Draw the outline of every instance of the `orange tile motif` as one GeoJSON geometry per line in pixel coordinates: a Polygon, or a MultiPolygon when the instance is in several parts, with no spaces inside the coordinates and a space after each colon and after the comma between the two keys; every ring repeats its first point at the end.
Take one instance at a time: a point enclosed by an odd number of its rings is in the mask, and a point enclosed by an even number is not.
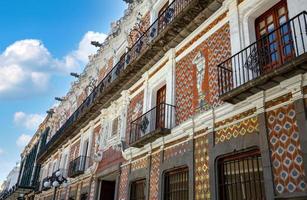
{"type": "Polygon", "coordinates": [[[209,150],[208,141],[208,135],[206,135],[195,139],[194,147],[195,165],[195,200],[207,200],[211,199],[210,196],[209,175],[209,161],[208,148],[209,150]]]}
{"type": "Polygon", "coordinates": [[[158,189],[159,185],[159,181],[160,165],[161,160],[160,157],[160,153],[156,153],[152,155],[151,171],[150,178],[150,186],[149,199],[152,200],[157,200],[158,198],[159,191],[158,189]]]}
{"type": "Polygon", "coordinates": [[[210,85],[207,91],[203,91],[206,95],[206,104],[210,107],[219,105],[220,103],[218,96],[218,84],[217,71],[216,66],[225,59],[230,56],[230,45],[229,24],[225,24],[225,25],[213,34],[206,40],[197,47],[186,56],[179,61],[176,65],[176,98],[177,114],[176,119],[178,124],[186,120],[195,113],[199,106],[194,103],[198,100],[197,80],[196,75],[196,66],[193,62],[194,58],[200,53],[205,54],[206,62],[205,66],[208,71],[208,78],[207,82],[202,83],[202,85],[210,85]]]}
{"type": "Polygon", "coordinates": [[[296,114],[293,104],[289,104],[277,109],[270,111],[266,113],[267,122],[271,152],[271,156],[273,168],[274,181],[275,189],[278,194],[298,192],[306,192],[306,186],[302,154],[301,150],[301,146],[299,140],[299,135],[296,118],[296,114]]]}
{"type": "Polygon", "coordinates": [[[186,152],[191,150],[188,145],[188,141],[184,142],[178,145],[172,147],[165,150],[164,151],[164,158],[162,159],[166,160],[170,159],[176,156],[184,154],[186,152]]]}
{"type": "Polygon", "coordinates": [[[205,34],[209,31],[222,20],[227,16],[228,11],[226,12],[225,12],[218,17],[211,23],[206,27],[199,33],[190,41],[180,49],[176,52],[176,57],[178,56],[191,46],[199,39],[205,34]]]}
{"type": "Polygon", "coordinates": [[[127,142],[129,142],[130,134],[130,125],[133,120],[137,119],[137,117],[141,116],[143,111],[143,107],[144,91],[142,91],[133,98],[131,100],[128,108],[127,119],[127,125],[126,138],[127,142]]]}
{"type": "Polygon", "coordinates": [[[96,170],[97,175],[98,174],[103,171],[109,168],[110,168],[115,165],[119,164],[119,163],[124,161],[124,157],[123,159],[121,150],[111,147],[108,148],[108,149],[103,152],[102,160],[100,161],[96,170]]]}
{"type": "Polygon", "coordinates": [[[265,103],[265,108],[270,108],[272,107],[288,101],[292,98],[292,94],[291,93],[287,93],[289,94],[286,94],[277,98],[272,100],[265,103]]]}
{"type": "Polygon", "coordinates": [[[216,131],[215,136],[215,144],[221,143],[232,139],[237,137],[259,132],[259,125],[257,117],[253,117],[237,123],[229,126],[220,130],[216,131]]]}
{"type": "Polygon", "coordinates": [[[128,165],[125,166],[121,168],[121,173],[119,185],[118,199],[122,200],[126,200],[127,198],[128,183],[128,179],[129,167],[128,165]]]}
{"type": "Polygon", "coordinates": [[[139,169],[146,168],[147,166],[148,161],[147,157],[144,158],[136,160],[138,161],[132,162],[131,167],[131,171],[133,171],[139,169]]]}
{"type": "Polygon", "coordinates": [[[245,118],[249,116],[250,116],[256,112],[256,108],[255,108],[248,110],[239,114],[233,116],[222,121],[217,122],[213,125],[215,125],[215,128],[220,128],[218,127],[223,126],[229,123],[245,118]]]}

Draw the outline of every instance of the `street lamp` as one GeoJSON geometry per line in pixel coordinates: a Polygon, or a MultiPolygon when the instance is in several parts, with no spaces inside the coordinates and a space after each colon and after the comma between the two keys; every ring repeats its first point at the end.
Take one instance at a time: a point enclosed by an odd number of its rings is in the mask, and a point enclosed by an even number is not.
{"type": "Polygon", "coordinates": [[[61,185],[63,184],[65,188],[67,185],[67,178],[64,177],[62,171],[60,170],[58,170],[52,174],[52,176],[47,178],[43,184],[43,185],[45,188],[49,188],[53,187],[54,189],[54,191],[53,200],[56,200],[56,196],[57,188],[61,185]]]}

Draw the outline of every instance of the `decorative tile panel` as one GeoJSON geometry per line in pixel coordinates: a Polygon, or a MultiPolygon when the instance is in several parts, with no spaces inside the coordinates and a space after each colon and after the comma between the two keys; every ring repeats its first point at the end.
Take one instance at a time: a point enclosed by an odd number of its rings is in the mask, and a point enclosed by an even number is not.
{"type": "Polygon", "coordinates": [[[224,142],[237,137],[259,132],[259,125],[257,117],[253,117],[240,122],[239,122],[235,124],[219,130],[215,132],[215,142],[216,144],[224,142]]]}
{"type": "Polygon", "coordinates": [[[216,66],[225,59],[230,56],[231,52],[230,49],[230,45],[229,24],[226,24],[214,33],[207,39],[199,45],[188,54],[176,63],[176,102],[177,122],[178,124],[186,120],[202,107],[207,108],[221,104],[218,97],[218,82],[216,66]]]}
{"type": "Polygon", "coordinates": [[[176,56],[178,56],[191,46],[199,39],[210,30],[222,20],[227,16],[227,12],[222,13],[220,16],[219,16],[212,22],[207,26],[198,34],[190,41],[179,50],[176,52],[176,56]]]}
{"type": "Polygon", "coordinates": [[[172,158],[176,156],[182,155],[186,152],[192,150],[189,147],[189,142],[187,141],[185,142],[184,142],[180,144],[174,146],[170,148],[168,148],[165,150],[164,151],[164,160],[167,160],[172,158]]]}
{"type": "Polygon", "coordinates": [[[148,160],[146,156],[145,158],[139,159],[136,161],[132,162],[131,167],[131,171],[134,171],[138,169],[146,168],[147,166],[148,160]]]}
{"type": "Polygon", "coordinates": [[[159,182],[160,168],[160,164],[161,160],[160,157],[160,153],[154,153],[156,154],[152,154],[151,172],[150,177],[150,186],[149,199],[152,200],[156,200],[158,199],[159,191],[159,182]]]}
{"type": "Polygon", "coordinates": [[[136,119],[140,116],[141,116],[143,111],[143,107],[144,91],[142,91],[133,98],[131,100],[128,108],[127,119],[127,128],[126,137],[127,143],[129,143],[130,133],[130,125],[132,121],[136,119]]]}
{"type": "Polygon", "coordinates": [[[150,24],[150,12],[147,12],[142,18],[140,21],[140,26],[134,26],[131,31],[128,38],[128,46],[130,47],[138,40],[141,35],[140,33],[142,33],[146,31],[149,28],[150,24]]]}
{"type": "Polygon", "coordinates": [[[122,200],[126,200],[128,197],[127,198],[128,193],[127,195],[128,185],[128,177],[129,169],[129,165],[127,165],[121,168],[120,182],[119,183],[119,188],[118,199],[122,200]]]}
{"type": "Polygon", "coordinates": [[[298,130],[296,118],[296,113],[293,104],[289,104],[277,109],[267,112],[266,114],[270,145],[274,179],[275,189],[278,194],[298,192],[302,192],[307,191],[306,186],[303,161],[301,149],[301,145],[299,140],[300,134],[298,130]]]}
{"type": "Polygon", "coordinates": [[[288,101],[292,98],[292,94],[291,93],[287,93],[289,94],[286,94],[277,98],[272,100],[265,103],[265,107],[268,108],[275,106],[288,101]]]}
{"type": "Polygon", "coordinates": [[[209,147],[208,140],[208,135],[205,135],[205,136],[195,139],[194,147],[195,165],[195,200],[206,200],[211,199],[210,196],[209,175],[209,155],[208,151],[209,147]]]}
{"type": "Polygon", "coordinates": [[[223,126],[229,123],[245,118],[252,115],[256,113],[256,108],[254,108],[246,111],[233,116],[221,121],[217,122],[214,124],[215,128],[220,128],[218,127],[223,126]]]}
{"type": "Polygon", "coordinates": [[[97,174],[105,170],[110,167],[118,164],[124,161],[124,158],[122,157],[122,153],[120,149],[113,147],[111,147],[109,148],[103,152],[102,160],[100,161],[96,170],[96,172],[97,174]]]}

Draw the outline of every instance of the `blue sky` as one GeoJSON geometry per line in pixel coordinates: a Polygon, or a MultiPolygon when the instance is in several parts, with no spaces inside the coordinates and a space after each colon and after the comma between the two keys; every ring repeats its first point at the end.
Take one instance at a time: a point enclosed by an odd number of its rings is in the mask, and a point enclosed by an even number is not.
{"type": "Polygon", "coordinates": [[[35,130],[49,108],[55,103],[54,96],[63,96],[68,90],[73,78],[68,75],[71,71],[80,72],[87,61],[87,54],[95,52],[95,48],[89,45],[90,40],[103,40],[110,29],[110,23],[122,16],[126,5],[122,0],[26,0],[0,0],[0,183],[4,180],[9,171],[20,159],[20,153],[23,147],[35,130]]]}

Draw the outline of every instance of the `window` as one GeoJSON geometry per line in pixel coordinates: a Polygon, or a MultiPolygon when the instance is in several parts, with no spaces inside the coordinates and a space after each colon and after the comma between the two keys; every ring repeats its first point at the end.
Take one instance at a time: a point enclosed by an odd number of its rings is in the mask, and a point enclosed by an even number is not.
{"type": "Polygon", "coordinates": [[[88,153],[89,147],[89,141],[88,139],[86,140],[85,141],[83,145],[83,154],[81,155],[82,157],[81,156],[80,161],[81,169],[87,169],[88,167],[88,160],[87,156],[89,152],[88,153]]]}
{"type": "Polygon", "coordinates": [[[119,119],[117,116],[112,122],[112,129],[111,136],[114,136],[118,134],[118,131],[119,119]]]}
{"type": "Polygon", "coordinates": [[[284,25],[280,30],[276,31],[277,28],[284,24],[288,21],[288,12],[286,0],[282,0],[266,12],[257,18],[255,22],[257,39],[261,39],[258,44],[260,59],[261,64],[264,72],[270,71],[276,67],[282,62],[286,61],[293,56],[294,51],[293,42],[290,25],[284,25]]]}
{"type": "Polygon", "coordinates": [[[65,155],[64,156],[62,166],[63,169],[66,169],[67,164],[67,160],[68,156],[67,154],[65,155]]]}
{"type": "Polygon", "coordinates": [[[222,158],[218,160],[219,195],[221,200],[238,200],[261,199],[265,199],[263,180],[263,173],[261,157],[259,151],[250,151],[248,152],[239,154],[222,158]]]}
{"type": "Polygon", "coordinates": [[[89,141],[90,140],[86,139],[83,144],[83,147],[82,156],[87,156],[88,153],[89,141]]]}
{"type": "Polygon", "coordinates": [[[62,166],[63,174],[66,178],[67,176],[67,169],[66,171],[67,165],[68,156],[69,155],[65,154],[63,160],[62,166]]]}
{"type": "Polygon", "coordinates": [[[164,200],[188,200],[189,198],[189,181],[188,168],[186,167],[184,168],[176,169],[176,170],[165,173],[164,182],[164,200]]]}
{"type": "Polygon", "coordinates": [[[130,200],[145,200],[145,179],[143,179],[141,180],[135,181],[131,183],[131,187],[130,200]]]}
{"type": "Polygon", "coordinates": [[[57,162],[58,161],[54,161],[53,164],[53,165],[52,169],[51,174],[57,170],[56,168],[57,162]]]}

